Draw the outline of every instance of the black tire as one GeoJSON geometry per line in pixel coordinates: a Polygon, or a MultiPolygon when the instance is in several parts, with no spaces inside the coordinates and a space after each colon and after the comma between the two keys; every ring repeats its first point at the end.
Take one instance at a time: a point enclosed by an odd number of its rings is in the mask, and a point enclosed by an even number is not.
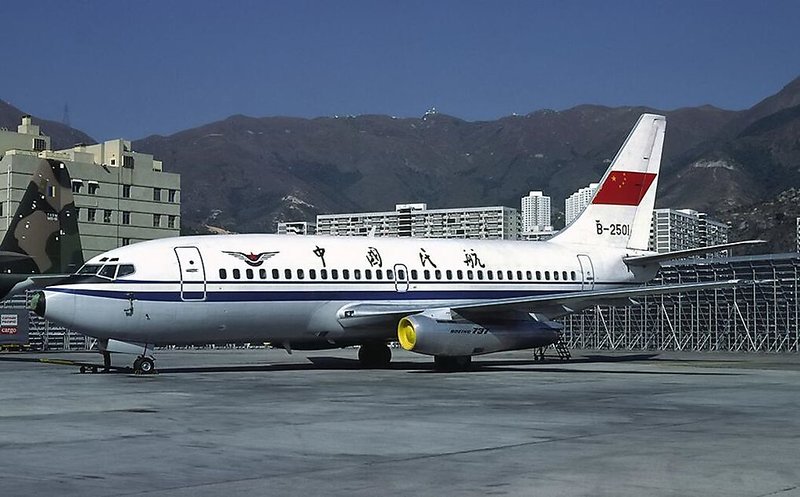
{"type": "Polygon", "coordinates": [[[155,373],[154,361],[148,357],[144,357],[140,359],[139,368],[138,369],[141,374],[151,374],[155,373]]]}
{"type": "Polygon", "coordinates": [[[86,366],[80,366],[80,373],[84,374],[88,371],[87,370],[86,366]]]}
{"type": "Polygon", "coordinates": [[[391,350],[386,344],[380,343],[372,343],[368,344],[365,344],[360,347],[358,353],[358,358],[363,368],[378,369],[388,368],[391,360],[391,350]]]}
{"type": "Polygon", "coordinates": [[[436,370],[443,371],[465,371],[471,369],[472,363],[472,356],[434,356],[434,365],[436,370]]]}

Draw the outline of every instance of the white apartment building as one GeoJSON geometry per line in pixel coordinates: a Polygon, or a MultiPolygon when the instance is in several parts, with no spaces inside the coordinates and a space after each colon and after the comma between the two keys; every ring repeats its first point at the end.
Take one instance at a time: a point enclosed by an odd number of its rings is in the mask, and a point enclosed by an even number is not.
{"type": "Polygon", "coordinates": [[[279,222],[277,226],[277,234],[312,235],[316,233],[316,224],[303,221],[293,221],[291,222],[279,222]]]}
{"type": "Polygon", "coordinates": [[[365,236],[374,230],[375,236],[448,238],[499,239],[518,239],[520,231],[520,216],[516,209],[500,206],[488,207],[438,209],[428,209],[426,203],[396,204],[395,211],[318,215],[316,222],[318,235],[365,236]]]}
{"type": "Polygon", "coordinates": [[[521,213],[522,231],[523,235],[548,231],[552,231],[551,216],[551,208],[550,197],[545,195],[540,191],[531,191],[528,195],[521,198],[521,213]]]}
{"type": "Polygon", "coordinates": [[[569,225],[574,219],[578,217],[583,210],[588,206],[598,187],[599,183],[591,183],[589,186],[581,188],[571,195],[565,200],[565,225],[569,225]]]}
{"type": "MultiPolygon", "coordinates": [[[[708,218],[707,214],[689,209],[654,209],[651,227],[649,249],[660,253],[681,250],[704,247],[720,244],[727,243],[729,227],[725,224],[708,218]]],[[[716,255],[728,255],[724,252],[716,255]]]]}
{"type": "Polygon", "coordinates": [[[78,226],[85,259],[120,246],[140,241],[180,235],[180,178],[179,174],[163,172],[161,161],[154,160],[153,156],[133,151],[130,141],[118,139],[94,145],[78,145],[70,149],[56,151],[50,150],[50,138],[42,134],[38,126],[32,123],[30,116],[24,116],[16,133],[5,130],[0,132],[0,237],[4,236],[9,224],[9,217],[14,214],[33,173],[42,159],[54,159],[65,163],[72,180],[72,189],[78,216],[78,226]]]}

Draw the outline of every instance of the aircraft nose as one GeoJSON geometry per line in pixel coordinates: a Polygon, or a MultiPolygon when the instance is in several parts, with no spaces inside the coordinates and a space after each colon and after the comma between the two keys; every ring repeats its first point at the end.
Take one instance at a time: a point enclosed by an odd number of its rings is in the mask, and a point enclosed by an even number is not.
{"type": "Polygon", "coordinates": [[[28,304],[28,309],[36,314],[41,317],[45,317],[46,307],[46,301],[44,292],[40,291],[32,292],[31,298],[28,304]]]}

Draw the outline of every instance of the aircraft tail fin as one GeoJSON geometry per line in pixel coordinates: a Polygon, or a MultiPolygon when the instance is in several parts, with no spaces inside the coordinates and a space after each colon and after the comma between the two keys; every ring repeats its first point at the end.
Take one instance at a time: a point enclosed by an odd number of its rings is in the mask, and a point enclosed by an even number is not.
{"type": "Polygon", "coordinates": [[[604,175],[589,205],[573,222],[551,239],[553,242],[647,250],[666,127],[666,117],[654,114],[642,114],[604,175]]]}
{"type": "Polygon", "coordinates": [[[20,202],[17,211],[7,218],[7,231],[0,245],[0,268],[5,273],[28,274],[73,273],[83,264],[82,248],[79,236],[77,214],[72,193],[70,176],[64,163],[54,159],[43,159],[32,176],[20,202]]]}

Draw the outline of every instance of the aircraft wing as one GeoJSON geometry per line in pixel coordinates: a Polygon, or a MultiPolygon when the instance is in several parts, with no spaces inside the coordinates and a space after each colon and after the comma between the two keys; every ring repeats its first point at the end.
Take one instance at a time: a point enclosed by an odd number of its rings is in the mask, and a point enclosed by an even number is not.
{"type": "MultiPolygon", "coordinates": [[[[586,308],[592,305],[601,304],[637,303],[635,298],[645,296],[730,288],[743,285],[749,281],[736,280],[668,285],[641,286],[609,290],[597,290],[489,300],[469,300],[448,304],[449,309],[460,314],[499,313],[511,311],[537,314],[548,319],[554,319],[586,308]]],[[[343,306],[337,313],[339,322],[345,327],[369,326],[387,322],[412,314],[420,313],[430,309],[443,307],[434,303],[416,302],[402,303],[388,302],[386,303],[354,303],[343,306]]]]}

